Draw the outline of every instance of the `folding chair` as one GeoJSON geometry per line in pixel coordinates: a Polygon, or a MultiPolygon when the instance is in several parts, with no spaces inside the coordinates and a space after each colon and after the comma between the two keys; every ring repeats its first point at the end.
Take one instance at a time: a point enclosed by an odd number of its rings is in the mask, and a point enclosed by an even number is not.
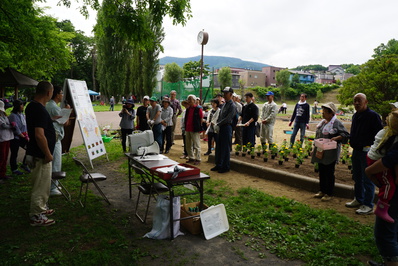
{"type": "Polygon", "coordinates": [[[71,201],[71,196],[70,194],[63,184],[62,185],[61,179],[65,179],[66,175],[66,172],[52,172],[52,177],[51,181],[57,188],[62,194],[66,199],[67,201],[71,201]],[[56,182],[57,181],[59,182],[56,182]]]}
{"type": "Polygon", "coordinates": [[[155,195],[159,195],[160,193],[164,193],[169,192],[169,191],[168,187],[161,183],[154,183],[153,181],[153,177],[143,170],[135,165],[131,165],[136,174],[140,175],[141,179],[141,183],[137,186],[138,190],[138,195],[136,204],[135,209],[135,214],[138,219],[143,223],[146,223],[147,213],[148,215],[150,200],[152,196],[156,201],[156,199],[155,195]],[[148,196],[144,218],[141,217],[138,213],[138,207],[141,194],[141,193],[148,196]]]}
{"type": "Polygon", "coordinates": [[[79,196],[79,201],[82,207],[85,207],[88,189],[89,183],[93,183],[96,188],[103,198],[109,205],[111,204],[103,192],[98,185],[97,182],[106,180],[106,176],[100,173],[90,173],[83,163],[81,161],[74,157],[73,159],[77,165],[81,167],[83,171],[82,175],[80,176],[81,186],[79,196]],[[85,183],[86,185],[84,200],[84,204],[82,203],[81,198],[83,186],[85,183]]]}

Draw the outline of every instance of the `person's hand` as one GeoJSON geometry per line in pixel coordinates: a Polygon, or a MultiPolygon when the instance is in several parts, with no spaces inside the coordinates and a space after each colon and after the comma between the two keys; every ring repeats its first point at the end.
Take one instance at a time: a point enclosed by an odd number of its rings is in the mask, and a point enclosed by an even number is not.
{"type": "Polygon", "coordinates": [[[307,124],[306,123],[306,128],[309,129],[309,125],[307,124]]]}
{"type": "Polygon", "coordinates": [[[262,120],[262,124],[266,124],[268,122],[266,120],[262,120]]]}
{"type": "Polygon", "coordinates": [[[29,136],[28,135],[27,133],[25,136],[24,136],[27,142],[31,141],[30,140],[29,136]]]}
{"type": "Polygon", "coordinates": [[[52,161],[53,161],[53,157],[50,153],[49,155],[46,155],[44,159],[44,163],[48,163],[52,161]]]}
{"type": "Polygon", "coordinates": [[[292,124],[292,122],[290,122],[288,126],[290,127],[292,124]]]}
{"type": "Polygon", "coordinates": [[[13,128],[16,128],[16,122],[12,122],[10,123],[13,128]]]}
{"type": "Polygon", "coordinates": [[[248,122],[247,122],[243,125],[246,127],[247,127],[251,124],[248,122]]]}

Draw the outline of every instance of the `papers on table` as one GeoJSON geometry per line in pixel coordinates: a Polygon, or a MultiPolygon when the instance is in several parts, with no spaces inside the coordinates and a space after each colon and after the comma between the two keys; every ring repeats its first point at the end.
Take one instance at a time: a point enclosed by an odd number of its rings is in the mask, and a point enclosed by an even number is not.
{"type": "Polygon", "coordinates": [[[134,157],[135,160],[140,161],[149,161],[160,160],[167,159],[167,157],[161,154],[157,154],[159,155],[152,155],[138,156],[134,157]]]}
{"type": "Polygon", "coordinates": [[[57,122],[62,125],[66,123],[69,119],[69,117],[73,109],[69,108],[62,108],[60,114],[61,118],[56,119],[57,122]]]}
{"type": "Polygon", "coordinates": [[[185,167],[181,165],[176,164],[168,167],[157,168],[156,171],[164,173],[174,173],[175,171],[175,167],[177,167],[178,171],[179,172],[188,171],[186,170],[190,170],[194,169],[192,168],[185,167]]]}

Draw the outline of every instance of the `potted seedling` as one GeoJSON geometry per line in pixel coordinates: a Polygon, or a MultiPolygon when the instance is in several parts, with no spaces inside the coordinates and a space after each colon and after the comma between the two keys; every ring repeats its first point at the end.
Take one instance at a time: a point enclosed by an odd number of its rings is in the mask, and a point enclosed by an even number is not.
{"type": "Polygon", "coordinates": [[[299,168],[303,161],[303,159],[302,154],[298,154],[296,158],[295,167],[295,168],[299,168]]]}
{"type": "Polygon", "coordinates": [[[250,151],[251,159],[254,159],[255,157],[255,148],[253,147],[251,147],[250,151]]]}
{"type": "Polygon", "coordinates": [[[235,155],[239,155],[239,152],[242,150],[242,146],[240,144],[236,144],[235,147],[235,155]]]}
{"type": "Polygon", "coordinates": [[[314,164],[314,170],[317,174],[319,171],[319,165],[316,161],[314,164]]]}
{"type": "Polygon", "coordinates": [[[260,157],[262,152],[263,147],[261,147],[263,146],[259,144],[256,148],[257,150],[257,156],[260,157]]]}
{"type": "Polygon", "coordinates": [[[352,155],[348,155],[347,159],[348,169],[351,170],[352,168],[352,155]]]}
{"type": "Polygon", "coordinates": [[[284,151],[280,151],[279,154],[279,162],[278,160],[279,165],[282,165],[284,160],[284,151]]]}
{"type": "Polygon", "coordinates": [[[245,157],[246,155],[247,150],[247,146],[245,145],[243,145],[242,148],[242,157],[245,157]]]}
{"type": "Polygon", "coordinates": [[[278,152],[278,148],[276,144],[273,144],[273,146],[272,144],[270,148],[271,152],[271,158],[274,159],[275,159],[276,156],[278,152]]]}
{"type": "Polygon", "coordinates": [[[263,150],[263,154],[264,158],[263,156],[263,161],[266,162],[268,161],[268,153],[267,149],[265,149],[263,150]]]}

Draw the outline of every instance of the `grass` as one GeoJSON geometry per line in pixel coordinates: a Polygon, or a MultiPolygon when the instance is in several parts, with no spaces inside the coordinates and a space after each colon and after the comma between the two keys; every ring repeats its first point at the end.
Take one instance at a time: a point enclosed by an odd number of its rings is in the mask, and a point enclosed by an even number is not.
{"type": "MultiPolygon", "coordinates": [[[[133,231],[130,220],[135,218],[112,208],[106,209],[102,199],[90,193],[87,199],[87,205],[84,210],[76,200],[80,182],[75,178],[67,178],[64,183],[72,194],[72,202],[66,202],[63,197],[51,198],[51,204],[57,207],[56,219],[57,224],[47,228],[33,228],[29,225],[27,214],[29,209],[30,191],[29,177],[15,178],[0,186],[0,220],[3,225],[0,231],[0,255],[3,265],[18,265],[22,264],[41,265],[53,264],[66,265],[128,265],[150,260],[160,260],[159,253],[154,252],[164,245],[163,241],[156,242],[143,240],[133,231]]],[[[244,245],[257,252],[259,258],[267,258],[266,250],[281,258],[291,260],[299,260],[311,265],[361,265],[361,258],[381,260],[374,243],[372,227],[354,221],[331,210],[316,210],[291,199],[270,196],[252,188],[242,188],[236,191],[231,190],[224,181],[211,179],[206,182],[205,191],[205,201],[208,206],[224,203],[228,215],[230,230],[222,235],[226,242],[234,242],[235,247],[230,250],[246,261],[251,262],[244,252],[244,245]]],[[[110,162],[115,165],[114,170],[121,173],[127,173],[127,163],[120,150],[120,142],[112,141],[106,144],[110,162]]],[[[80,172],[71,160],[71,156],[86,157],[83,145],[73,149],[70,156],[64,156],[63,169],[68,172],[68,176],[78,176],[80,172]]],[[[164,264],[183,265],[200,260],[200,256],[185,258],[186,251],[179,247],[178,254],[183,254],[177,257],[170,253],[164,264]]],[[[187,196],[187,202],[196,200],[187,196]]],[[[105,160],[103,156],[95,160],[105,160]]],[[[187,188],[181,187],[179,193],[187,188]]]]}

